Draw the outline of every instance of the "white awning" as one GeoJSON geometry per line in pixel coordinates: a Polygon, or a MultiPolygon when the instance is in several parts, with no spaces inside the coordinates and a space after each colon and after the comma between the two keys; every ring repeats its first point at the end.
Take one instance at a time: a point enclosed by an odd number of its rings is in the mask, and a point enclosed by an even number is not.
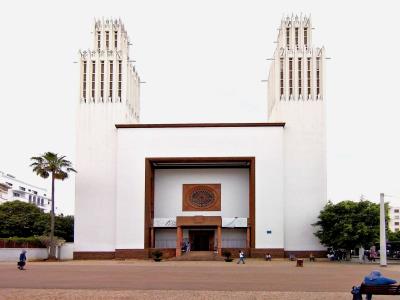
{"type": "Polygon", "coordinates": [[[247,226],[247,218],[241,218],[236,217],[232,218],[222,218],[222,227],[233,228],[246,228],[247,226]]]}

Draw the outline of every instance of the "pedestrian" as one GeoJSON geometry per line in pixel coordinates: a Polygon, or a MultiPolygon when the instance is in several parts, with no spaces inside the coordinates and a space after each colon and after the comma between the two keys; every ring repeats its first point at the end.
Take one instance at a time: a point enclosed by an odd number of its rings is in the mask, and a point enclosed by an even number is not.
{"type": "MultiPolygon", "coordinates": [[[[381,271],[374,270],[376,271],[373,271],[368,275],[364,277],[364,279],[363,284],[371,286],[390,285],[395,284],[397,281],[393,279],[387,277],[381,276],[383,275],[379,272],[381,271]]],[[[358,300],[362,300],[362,296],[360,293],[360,286],[354,286],[352,290],[353,298],[353,299],[358,300]]],[[[371,294],[367,294],[366,296],[366,300],[370,300],[372,299],[372,295],[371,294]]]]}
{"type": "Polygon", "coordinates": [[[19,271],[20,270],[25,270],[24,267],[26,263],[26,252],[27,252],[26,250],[22,250],[22,252],[20,254],[18,263],[17,263],[19,271]]]}
{"type": "Polygon", "coordinates": [[[312,252],[311,254],[310,252],[309,259],[311,263],[311,261],[315,262],[315,257],[312,252]]]}
{"type": "Polygon", "coordinates": [[[191,245],[189,240],[187,243],[186,251],[187,253],[191,251],[191,245]]]}
{"type": "Polygon", "coordinates": [[[272,257],[270,253],[266,253],[265,258],[266,261],[272,261],[272,257]]]}
{"type": "Polygon", "coordinates": [[[237,263],[238,265],[241,261],[244,265],[245,263],[244,257],[245,259],[244,252],[241,250],[240,249],[239,255],[239,259],[237,263]]]}
{"type": "Polygon", "coordinates": [[[365,262],[365,249],[362,247],[360,247],[359,250],[359,263],[362,264],[365,262]]]}

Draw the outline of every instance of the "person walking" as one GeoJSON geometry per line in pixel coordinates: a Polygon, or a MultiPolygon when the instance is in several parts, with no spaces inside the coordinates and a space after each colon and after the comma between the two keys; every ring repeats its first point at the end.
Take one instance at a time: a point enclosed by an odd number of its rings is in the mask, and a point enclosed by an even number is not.
{"type": "Polygon", "coordinates": [[[27,252],[26,250],[22,250],[21,254],[20,254],[18,263],[17,266],[18,264],[18,269],[21,270],[25,270],[24,267],[26,263],[26,252],[27,252]]]}
{"type": "Polygon", "coordinates": [[[238,264],[240,264],[241,261],[244,265],[245,263],[244,256],[245,258],[244,253],[242,250],[240,250],[239,255],[239,259],[237,263],[238,264]]]}

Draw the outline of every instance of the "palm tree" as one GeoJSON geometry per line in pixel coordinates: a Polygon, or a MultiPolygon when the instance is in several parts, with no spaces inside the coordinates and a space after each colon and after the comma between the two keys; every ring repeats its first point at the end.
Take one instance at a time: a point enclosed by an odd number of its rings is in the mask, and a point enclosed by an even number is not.
{"type": "Polygon", "coordinates": [[[41,156],[35,157],[31,157],[31,161],[34,162],[29,166],[33,167],[33,171],[38,175],[43,178],[47,178],[51,175],[52,184],[51,197],[51,214],[50,246],[50,250],[49,259],[55,259],[54,227],[55,221],[55,210],[54,212],[55,204],[54,206],[55,201],[54,194],[55,180],[58,179],[63,180],[68,178],[68,172],[77,172],[72,166],[71,162],[65,159],[65,157],[51,152],[46,152],[41,156]]]}

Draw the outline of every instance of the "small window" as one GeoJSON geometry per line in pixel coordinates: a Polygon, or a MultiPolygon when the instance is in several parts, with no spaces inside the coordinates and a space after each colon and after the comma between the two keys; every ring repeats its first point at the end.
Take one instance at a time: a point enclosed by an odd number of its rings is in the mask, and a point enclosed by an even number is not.
{"type": "Polygon", "coordinates": [[[86,103],[87,93],[87,61],[83,61],[83,82],[82,97],[85,101],[86,103]]]}
{"type": "Polygon", "coordinates": [[[320,57],[317,57],[316,60],[316,81],[317,96],[320,96],[321,90],[321,72],[320,68],[321,68],[320,64],[321,62],[320,57]]]}
{"type": "Polygon", "coordinates": [[[122,62],[120,59],[118,62],[118,96],[120,100],[121,103],[122,91],[122,62]]]}
{"type": "Polygon", "coordinates": [[[298,92],[299,96],[302,95],[302,83],[303,85],[302,80],[302,58],[298,58],[298,92]]]}
{"type": "Polygon", "coordinates": [[[29,195],[29,201],[30,203],[32,199],[32,195],[29,195]]]}
{"type": "Polygon", "coordinates": [[[290,47],[290,29],[288,26],[286,29],[286,43],[288,50],[290,47]]]}
{"type": "Polygon", "coordinates": [[[6,182],[7,185],[12,186],[13,186],[13,184],[8,182],[6,182]]]}
{"type": "Polygon", "coordinates": [[[111,100],[112,102],[113,94],[113,63],[111,60],[109,63],[109,97],[111,100]]]}
{"type": "Polygon", "coordinates": [[[20,197],[20,194],[16,192],[14,192],[13,195],[15,197],[20,197]]]}
{"type": "Polygon", "coordinates": [[[400,222],[394,222],[395,226],[398,226],[400,223],[400,222]]]}
{"type": "Polygon", "coordinates": [[[311,96],[311,58],[307,58],[307,95],[310,96],[311,96]]]}
{"type": "Polygon", "coordinates": [[[20,186],[19,189],[22,191],[26,191],[25,187],[20,186]]]}
{"type": "Polygon", "coordinates": [[[34,194],[37,195],[37,191],[33,191],[34,194]]]}
{"type": "Polygon", "coordinates": [[[296,47],[298,50],[299,46],[299,29],[297,26],[295,29],[295,41],[296,47]]]}
{"type": "Polygon", "coordinates": [[[104,61],[101,61],[100,79],[100,96],[103,102],[104,96],[104,61]]]}
{"type": "Polygon", "coordinates": [[[92,61],[92,72],[91,89],[91,96],[94,100],[95,96],[95,73],[96,65],[95,61],[92,61]]]}
{"type": "Polygon", "coordinates": [[[109,33],[110,32],[106,31],[106,48],[109,48],[109,33]]]}
{"type": "Polygon", "coordinates": [[[101,31],[98,31],[97,34],[97,47],[100,48],[101,46],[101,31]]]}
{"type": "Polygon", "coordinates": [[[394,213],[399,213],[399,209],[394,209],[394,213]]]}
{"type": "Polygon", "coordinates": [[[400,216],[397,215],[393,218],[396,219],[400,219],[400,216]]]}
{"type": "Polygon", "coordinates": [[[282,57],[280,60],[280,96],[283,96],[284,94],[284,62],[282,57]]]}
{"type": "Polygon", "coordinates": [[[117,48],[118,42],[118,33],[116,30],[114,33],[114,44],[115,48],[117,48]]]}
{"type": "Polygon", "coordinates": [[[308,40],[308,28],[306,28],[308,27],[304,28],[304,44],[307,48],[308,40]]]}

